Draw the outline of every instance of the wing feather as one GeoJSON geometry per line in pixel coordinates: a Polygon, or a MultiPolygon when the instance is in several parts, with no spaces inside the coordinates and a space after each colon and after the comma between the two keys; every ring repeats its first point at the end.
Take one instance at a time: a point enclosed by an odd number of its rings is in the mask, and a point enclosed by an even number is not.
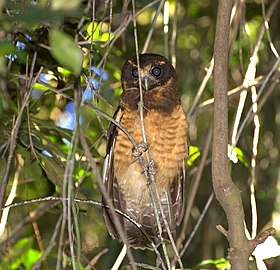
{"type": "MultiPolygon", "coordinates": [[[[174,217],[175,222],[173,222],[177,225],[180,225],[184,215],[185,203],[185,198],[184,194],[185,186],[185,170],[186,162],[187,158],[182,161],[182,164],[177,175],[176,175],[174,180],[169,189],[169,191],[171,199],[170,206],[171,204],[173,209],[172,209],[174,217]]],[[[190,142],[188,133],[187,135],[187,146],[186,144],[187,156],[188,156],[190,142]]]]}
{"type": "MultiPolygon", "coordinates": [[[[109,198],[110,198],[115,209],[121,209],[121,205],[122,199],[121,201],[117,180],[114,174],[114,148],[116,139],[118,132],[118,130],[115,124],[111,122],[108,129],[108,141],[106,151],[106,157],[104,162],[103,171],[103,182],[106,189],[108,193],[109,198]]],[[[120,236],[113,220],[113,217],[110,209],[102,208],[102,212],[105,223],[108,229],[109,233],[113,238],[120,239],[120,236]]],[[[116,111],[113,117],[115,119],[119,122],[122,115],[122,110],[120,106],[119,106],[116,111]]],[[[108,205],[104,197],[102,197],[102,202],[108,205]]],[[[122,219],[119,220],[122,221],[122,219]]]]}

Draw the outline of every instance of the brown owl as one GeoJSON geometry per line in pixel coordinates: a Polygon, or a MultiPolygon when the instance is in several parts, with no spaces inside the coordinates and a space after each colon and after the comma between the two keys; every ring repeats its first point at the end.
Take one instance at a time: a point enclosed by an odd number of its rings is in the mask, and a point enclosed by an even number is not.
{"type": "MultiPolygon", "coordinates": [[[[165,57],[155,54],[139,54],[139,61],[141,74],[138,73],[136,56],[128,60],[123,66],[121,79],[123,92],[120,99],[120,104],[115,114],[114,118],[123,125],[132,136],[137,144],[143,143],[138,105],[140,99],[139,82],[139,75],[142,83],[144,107],[144,122],[150,159],[154,161],[155,181],[160,197],[160,201],[166,219],[172,233],[175,233],[176,225],[180,224],[184,210],[184,190],[185,164],[188,154],[188,123],[177,92],[177,81],[176,72],[173,66],[165,57]]],[[[155,211],[153,206],[147,180],[140,165],[133,154],[133,145],[126,135],[111,122],[109,129],[109,138],[107,146],[107,154],[104,166],[104,184],[114,207],[132,218],[143,227],[155,245],[161,244],[155,211]]],[[[117,214],[129,245],[136,248],[151,248],[151,244],[140,230],[130,221],[121,215],[117,214]]],[[[104,219],[109,232],[115,239],[121,239],[110,210],[103,208],[104,219]]],[[[164,240],[168,241],[168,237],[162,216],[158,210],[163,230],[162,236],[164,240]]]]}

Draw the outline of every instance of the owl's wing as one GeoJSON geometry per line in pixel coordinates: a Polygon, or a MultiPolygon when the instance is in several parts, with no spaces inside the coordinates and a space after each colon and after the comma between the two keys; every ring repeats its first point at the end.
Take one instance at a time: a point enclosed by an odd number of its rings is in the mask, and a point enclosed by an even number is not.
{"type": "MultiPolygon", "coordinates": [[[[114,208],[119,210],[135,220],[139,219],[138,221],[141,225],[141,217],[139,217],[138,213],[134,211],[133,207],[128,203],[124,199],[116,177],[114,171],[114,150],[117,136],[119,131],[115,124],[111,123],[108,130],[108,134],[107,153],[104,164],[103,171],[103,181],[105,188],[112,203],[114,208]]],[[[142,231],[129,220],[126,218],[121,217],[121,216],[118,212],[116,216],[120,222],[121,227],[124,231],[124,235],[126,236],[127,243],[135,247],[142,248],[146,247],[151,248],[150,244],[147,240],[143,235],[142,231]]],[[[102,208],[103,217],[107,228],[110,235],[117,240],[121,240],[121,238],[117,227],[114,218],[115,215],[112,214],[112,210],[106,208],[102,208]]],[[[124,112],[120,106],[115,113],[114,118],[120,123],[124,112]]],[[[102,202],[107,205],[108,205],[103,195],[102,202]]]]}
{"type": "MultiPolygon", "coordinates": [[[[185,203],[185,198],[184,194],[185,186],[185,170],[186,162],[187,158],[182,161],[182,162],[181,166],[177,175],[176,176],[169,189],[170,197],[170,204],[172,208],[172,212],[174,216],[174,225],[180,225],[181,222],[184,215],[185,203]]],[[[187,134],[187,146],[186,144],[187,156],[188,156],[189,147],[190,143],[189,137],[187,134]]]]}
{"type": "Polygon", "coordinates": [[[173,208],[169,211],[174,214],[173,215],[173,221],[172,223],[175,230],[176,225],[180,225],[184,212],[184,192],[185,172],[185,164],[182,164],[182,166],[179,171],[169,189],[170,195],[170,206],[173,208]]]}
{"type": "MultiPolygon", "coordinates": [[[[118,186],[117,180],[114,174],[114,148],[116,139],[118,132],[118,130],[115,124],[111,122],[109,126],[108,133],[108,141],[106,151],[106,157],[104,162],[103,171],[103,183],[110,199],[115,209],[122,209],[122,203],[125,203],[121,199],[121,195],[118,186]]],[[[104,220],[108,230],[111,236],[117,239],[121,238],[120,237],[111,213],[110,209],[103,208],[102,211],[104,220]]],[[[116,119],[119,123],[122,116],[122,111],[120,105],[112,118],[116,119]]],[[[105,199],[103,195],[102,200],[104,204],[109,205],[105,199]]],[[[118,219],[121,221],[123,219],[118,219]]]]}

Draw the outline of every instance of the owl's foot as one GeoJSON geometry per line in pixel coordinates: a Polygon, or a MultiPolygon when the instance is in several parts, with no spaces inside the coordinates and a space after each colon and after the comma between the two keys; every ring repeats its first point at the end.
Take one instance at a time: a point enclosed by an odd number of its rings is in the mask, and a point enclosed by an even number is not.
{"type": "Polygon", "coordinates": [[[137,150],[134,146],[132,153],[133,157],[137,158],[143,154],[143,153],[147,151],[148,148],[146,143],[144,142],[139,143],[137,146],[137,150]]]}
{"type": "Polygon", "coordinates": [[[152,176],[156,175],[156,171],[154,167],[155,163],[154,160],[150,160],[148,168],[149,175],[154,175],[152,176]]]}

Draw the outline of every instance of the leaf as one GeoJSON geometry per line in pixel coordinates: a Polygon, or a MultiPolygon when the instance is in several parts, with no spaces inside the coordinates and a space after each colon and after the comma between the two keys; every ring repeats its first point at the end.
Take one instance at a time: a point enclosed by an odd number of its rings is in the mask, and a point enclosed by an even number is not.
{"type": "Polygon", "coordinates": [[[196,270],[201,269],[205,269],[204,266],[208,266],[213,265],[219,270],[225,270],[230,269],[230,266],[229,261],[223,258],[219,258],[221,259],[213,260],[204,260],[197,265],[194,269],[196,270]]]}
{"type": "Polygon", "coordinates": [[[232,145],[228,145],[228,156],[230,160],[234,163],[237,163],[239,160],[245,167],[249,167],[249,163],[248,159],[240,148],[236,147],[232,147],[232,145]]]}
{"type": "Polygon", "coordinates": [[[27,131],[21,131],[19,134],[19,139],[22,144],[27,148],[31,147],[30,146],[30,137],[31,137],[32,143],[35,148],[39,150],[44,150],[44,146],[41,140],[41,138],[32,133],[31,136],[30,136],[27,131]]]}
{"type": "Polygon", "coordinates": [[[11,269],[11,270],[16,269],[27,269],[27,270],[31,269],[35,262],[40,258],[42,254],[41,252],[37,250],[32,248],[33,244],[33,238],[29,237],[25,237],[27,238],[22,238],[15,243],[12,250],[10,252],[9,256],[4,257],[1,261],[3,265],[1,264],[0,269],[11,269]],[[1,267],[4,265],[5,268],[1,267]]]}
{"type": "Polygon", "coordinates": [[[10,42],[8,41],[1,41],[0,44],[0,56],[3,57],[5,55],[14,54],[18,51],[16,51],[16,46],[10,42]]]}
{"type": "Polygon", "coordinates": [[[113,34],[103,30],[101,29],[104,28],[106,28],[106,24],[104,23],[102,23],[103,28],[101,25],[96,22],[94,22],[94,25],[91,21],[86,28],[86,34],[85,38],[88,39],[90,39],[90,42],[106,42],[110,39],[112,39],[114,35],[113,34]]]}
{"type": "Polygon", "coordinates": [[[17,11],[13,13],[13,16],[8,16],[4,17],[4,21],[1,22],[6,24],[7,29],[11,28],[10,31],[17,31],[15,28],[20,27],[21,31],[28,30],[29,32],[31,28],[36,27],[43,24],[48,22],[51,26],[52,24],[56,25],[60,25],[64,18],[65,12],[59,10],[55,11],[45,7],[44,6],[40,7],[40,5],[25,4],[21,1],[5,1],[5,9],[17,11]]]}
{"type": "Polygon", "coordinates": [[[82,52],[77,46],[71,37],[60,31],[54,29],[50,31],[49,36],[51,51],[52,56],[64,67],[68,69],[72,72],[77,76],[80,74],[82,66],[83,59],[83,55],[82,52]]]}
{"type": "Polygon", "coordinates": [[[187,165],[190,166],[194,163],[195,160],[200,156],[200,152],[198,148],[199,147],[197,147],[190,145],[189,148],[189,156],[187,161],[187,165]]]}
{"type": "Polygon", "coordinates": [[[27,252],[26,252],[21,255],[22,263],[25,267],[25,269],[32,269],[32,267],[35,263],[41,257],[42,253],[39,251],[32,248],[30,249],[28,249],[27,252]]]}
{"type": "Polygon", "coordinates": [[[63,181],[64,173],[65,169],[63,163],[57,159],[53,157],[49,157],[41,154],[39,154],[42,161],[42,164],[45,172],[47,176],[49,181],[51,181],[54,185],[59,187],[60,190],[62,190],[63,186],[63,181]]]}

